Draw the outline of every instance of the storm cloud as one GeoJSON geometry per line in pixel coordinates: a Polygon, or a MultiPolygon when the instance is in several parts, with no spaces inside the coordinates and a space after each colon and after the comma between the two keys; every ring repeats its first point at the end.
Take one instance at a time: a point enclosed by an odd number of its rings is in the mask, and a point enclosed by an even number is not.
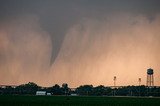
{"type": "MultiPolygon", "coordinates": [[[[59,84],[66,82],[73,86],[77,86],[80,84],[89,84],[98,85],[102,84],[107,85],[112,85],[113,76],[117,76],[120,85],[134,84],[135,86],[138,82],[138,78],[141,77],[143,84],[145,84],[146,74],[146,69],[152,66],[155,71],[155,79],[159,77],[160,73],[158,73],[159,67],[158,63],[160,62],[159,50],[160,30],[160,13],[159,0],[133,0],[135,1],[127,0],[83,0],[79,1],[67,0],[45,0],[47,1],[39,0],[17,0],[13,1],[5,0],[1,0],[0,7],[0,68],[1,84],[18,84],[33,81],[39,84],[47,86],[57,83],[59,84]],[[122,82],[126,79],[129,79],[125,82],[122,82]]],[[[160,80],[156,80],[156,85],[160,84],[160,80]]]]}

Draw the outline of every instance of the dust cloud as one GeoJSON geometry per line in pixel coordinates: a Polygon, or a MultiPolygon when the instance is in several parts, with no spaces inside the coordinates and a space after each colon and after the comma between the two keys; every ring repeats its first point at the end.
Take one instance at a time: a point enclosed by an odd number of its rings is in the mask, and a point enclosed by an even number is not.
{"type": "Polygon", "coordinates": [[[66,35],[62,46],[58,56],[55,62],[55,64],[51,69],[51,74],[50,81],[57,83],[67,82],[70,85],[74,87],[82,84],[86,84],[101,85],[99,84],[108,85],[113,85],[113,76],[117,76],[117,85],[138,85],[138,78],[141,77],[142,79],[142,84],[146,85],[146,69],[152,67],[155,71],[155,85],[159,85],[160,83],[158,79],[160,75],[159,71],[160,67],[159,68],[160,58],[160,41],[160,14],[153,17],[143,16],[145,15],[139,15],[135,16],[128,13],[129,14],[123,13],[118,14],[114,14],[107,16],[102,20],[87,18],[80,20],[74,25],[70,29],[66,35]]]}
{"type": "Polygon", "coordinates": [[[68,29],[57,56],[53,64],[50,67],[50,61],[52,54],[53,50],[52,49],[53,43],[50,37],[55,35],[51,35],[46,31],[42,28],[38,17],[34,16],[29,16],[19,17],[9,21],[10,22],[3,22],[0,26],[0,79],[1,77],[0,84],[18,84],[25,83],[31,81],[44,86],[50,86],[56,83],[61,84],[65,82],[69,84],[70,87],[76,87],[82,84],[105,85],[113,85],[113,76],[117,76],[117,85],[138,85],[138,78],[141,77],[142,79],[142,84],[145,84],[146,80],[146,69],[152,67],[155,71],[155,85],[160,85],[160,80],[157,79],[160,77],[159,69],[160,57],[160,15],[155,15],[151,17],[144,15],[135,15],[127,13],[121,13],[117,14],[111,14],[107,15],[102,19],[87,17],[82,18],[78,20],[72,25],[68,29]]]}
{"type": "Polygon", "coordinates": [[[30,15],[26,16],[20,16],[7,22],[4,21],[0,26],[0,76],[1,80],[0,81],[1,84],[19,84],[26,83],[30,81],[35,82],[41,84],[41,83],[45,83],[46,79],[47,70],[49,70],[49,65],[51,54],[51,44],[50,35],[45,31],[40,26],[38,17],[30,15]]]}

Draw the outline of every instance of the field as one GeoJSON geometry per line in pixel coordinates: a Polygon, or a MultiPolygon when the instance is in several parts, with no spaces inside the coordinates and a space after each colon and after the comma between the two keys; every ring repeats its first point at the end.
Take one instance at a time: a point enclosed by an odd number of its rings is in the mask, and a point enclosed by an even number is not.
{"type": "Polygon", "coordinates": [[[160,104],[160,98],[144,98],[126,97],[99,97],[75,96],[2,96],[1,94],[0,99],[0,106],[159,106],[160,104]]]}

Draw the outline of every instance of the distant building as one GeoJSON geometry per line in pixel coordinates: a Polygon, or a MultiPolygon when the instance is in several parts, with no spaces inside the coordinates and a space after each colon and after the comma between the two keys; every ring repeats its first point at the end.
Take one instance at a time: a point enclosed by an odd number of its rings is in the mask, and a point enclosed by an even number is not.
{"type": "Polygon", "coordinates": [[[52,93],[47,93],[48,96],[52,95],[50,94],[52,93]]]}
{"type": "Polygon", "coordinates": [[[72,96],[79,96],[75,93],[71,93],[73,94],[69,94],[72,96]]]}
{"type": "Polygon", "coordinates": [[[46,95],[46,91],[36,91],[36,95],[46,95]]]}

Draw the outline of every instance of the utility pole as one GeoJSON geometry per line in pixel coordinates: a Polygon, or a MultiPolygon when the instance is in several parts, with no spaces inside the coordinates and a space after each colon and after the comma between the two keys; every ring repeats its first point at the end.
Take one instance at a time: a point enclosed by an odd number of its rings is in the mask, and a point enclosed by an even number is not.
{"type": "Polygon", "coordinates": [[[116,81],[117,79],[115,75],[113,81],[114,79],[114,87],[116,87],[116,81]]]}
{"type": "Polygon", "coordinates": [[[141,86],[141,78],[138,78],[139,86],[139,97],[141,93],[141,88],[140,90],[141,86]]]}
{"type": "Polygon", "coordinates": [[[138,78],[139,86],[141,86],[141,78],[138,78]]]}
{"type": "Polygon", "coordinates": [[[114,88],[113,95],[115,96],[116,83],[116,81],[117,79],[115,75],[113,79],[114,83],[114,88]]]}

